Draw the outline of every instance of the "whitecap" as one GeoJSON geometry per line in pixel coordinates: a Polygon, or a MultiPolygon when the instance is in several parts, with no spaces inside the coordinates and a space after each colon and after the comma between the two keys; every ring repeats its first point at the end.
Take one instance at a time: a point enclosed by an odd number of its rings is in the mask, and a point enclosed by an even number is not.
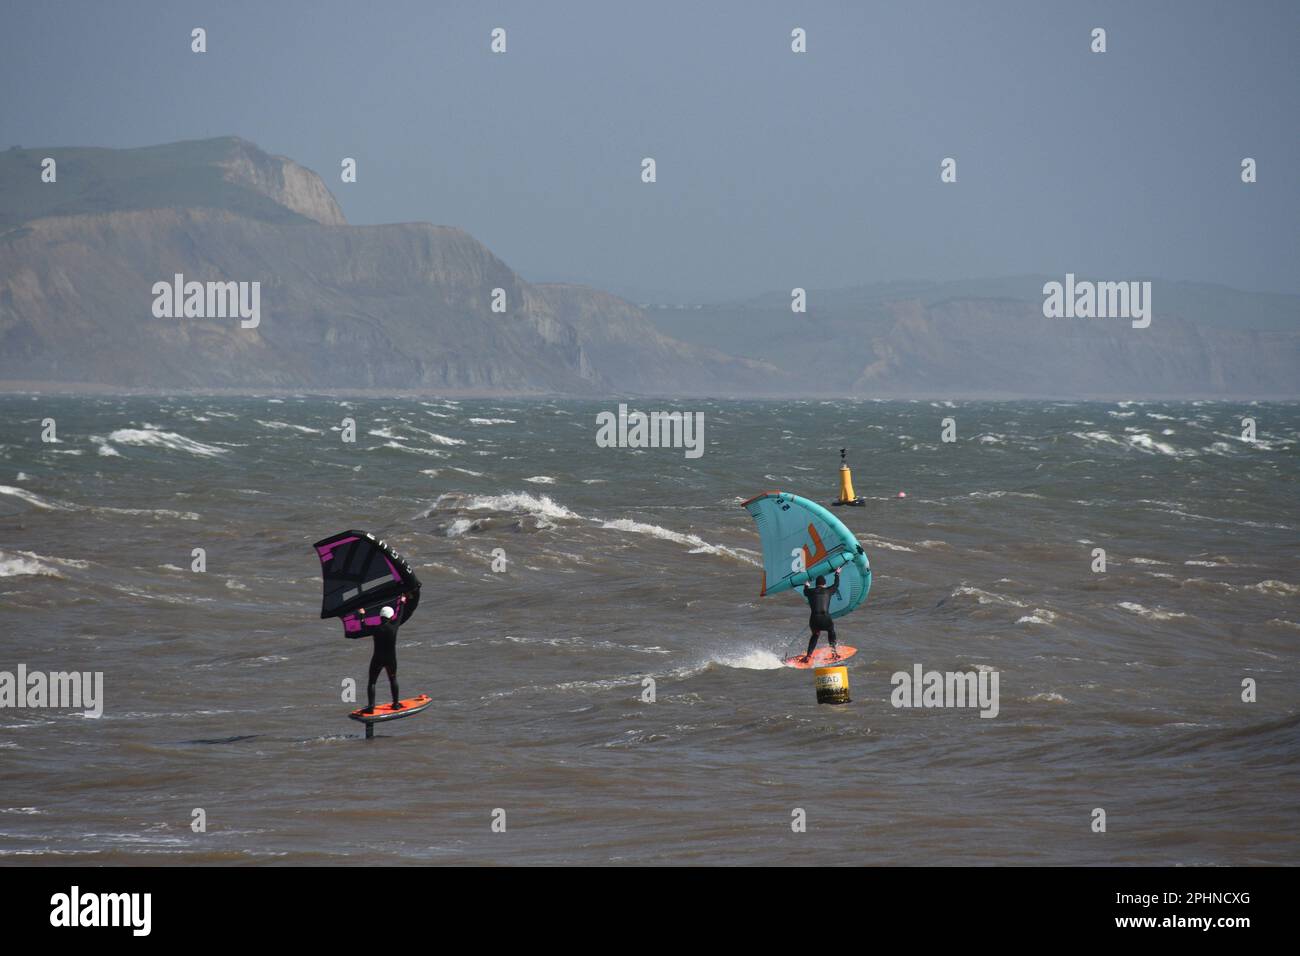
{"type": "Polygon", "coordinates": [[[1146,618],[1162,621],[1189,617],[1184,613],[1148,608],[1136,602],[1120,602],[1118,606],[1133,613],[1146,618]]]}
{"type": "Polygon", "coordinates": [[[719,545],[711,544],[698,536],[674,531],[655,525],[624,518],[601,522],[601,528],[647,535],[691,547],[690,553],[704,553],[726,555],[757,566],[761,563],[738,550],[719,545]]]}
{"type": "Polygon", "coordinates": [[[256,422],[264,427],[276,430],[295,430],[303,433],[312,434],[324,434],[321,429],[300,425],[278,421],[270,421],[257,419],[256,422]]]}
{"type": "Polygon", "coordinates": [[[119,429],[108,435],[109,441],[129,445],[162,447],[171,450],[179,450],[202,457],[214,457],[227,453],[225,449],[196,441],[178,433],[162,431],[155,428],[146,427],[142,429],[119,429]]]}

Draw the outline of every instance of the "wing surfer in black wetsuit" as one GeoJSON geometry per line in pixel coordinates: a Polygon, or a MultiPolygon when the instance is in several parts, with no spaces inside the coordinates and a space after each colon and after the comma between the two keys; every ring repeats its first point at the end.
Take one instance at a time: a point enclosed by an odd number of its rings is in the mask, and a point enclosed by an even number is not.
{"type": "Polygon", "coordinates": [[[381,623],[375,630],[373,635],[374,645],[368,673],[368,707],[361,713],[372,714],[375,707],[376,682],[381,670],[387,670],[393,702],[393,710],[401,709],[397,679],[396,640],[399,623],[393,607],[385,606],[380,611],[381,623]]]}
{"type": "Polygon", "coordinates": [[[841,569],[836,567],[834,586],[825,587],[825,577],[820,575],[816,578],[815,587],[805,584],[803,594],[810,606],[810,616],[809,623],[811,634],[806,653],[800,660],[806,663],[813,653],[822,630],[827,632],[833,660],[838,660],[837,639],[833,620],[829,613],[829,605],[834,595],[838,593],[841,569]]]}

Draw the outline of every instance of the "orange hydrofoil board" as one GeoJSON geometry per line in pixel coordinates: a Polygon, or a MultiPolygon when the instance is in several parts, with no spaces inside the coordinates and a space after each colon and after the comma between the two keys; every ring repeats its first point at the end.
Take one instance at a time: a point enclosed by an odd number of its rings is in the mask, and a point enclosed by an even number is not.
{"type": "Polygon", "coordinates": [[[838,657],[833,656],[832,650],[828,647],[824,646],[816,648],[810,658],[805,658],[801,655],[787,658],[782,662],[788,666],[800,669],[808,669],[835,665],[853,656],[857,651],[856,647],[840,644],[837,648],[838,657]]]}
{"type": "Polygon", "coordinates": [[[403,707],[395,709],[391,703],[376,706],[371,713],[364,713],[364,708],[353,711],[348,716],[352,719],[369,724],[397,719],[413,715],[428,707],[432,702],[432,698],[424,694],[400,701],[403,707]]]}

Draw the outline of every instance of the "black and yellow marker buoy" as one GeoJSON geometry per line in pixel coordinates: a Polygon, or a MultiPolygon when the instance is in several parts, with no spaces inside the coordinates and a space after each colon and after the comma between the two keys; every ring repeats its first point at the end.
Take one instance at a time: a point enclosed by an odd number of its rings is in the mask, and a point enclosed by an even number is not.
{"type": "Polygon", "coordinates": [[[818,704],[845,704],[850,702],[848,671],[846,666],[817,667],[814,671],[814,681],[818,704]]]}
{"type": "Polygon", "coordinates": [[[838,499],[831,504],[834,506],[865,506],[865,501],[854,493],[851,471],[846,461],[846,449],[842,448],[840,452],[841,456],[840,477],[840,487],[838,499]]]}

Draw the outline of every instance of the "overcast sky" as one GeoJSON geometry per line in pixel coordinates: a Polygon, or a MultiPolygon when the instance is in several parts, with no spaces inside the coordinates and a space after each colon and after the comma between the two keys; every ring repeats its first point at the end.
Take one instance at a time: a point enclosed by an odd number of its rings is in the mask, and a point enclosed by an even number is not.
{"type": "Polygon", "coordinates": [[[1112,280],[1150,276],[1217,282],[1253,290],[1300,292],[1300,195],[1296,150],[1300,128],[1300,2],[1279,2],[1009,2],[587,2],[539,0],[520,2],[45,2],[4,0],[0,16],[0,146],[136,146],[234,133],[320,172],[354,224],[423,220],[465,228],[530,280],[580,280],[637,298],[717,299],[792,287],[825,288],[901,278],[955,278],[1066,272],[1112,280]],[[358,159],[359,183],[339,183],[339,161],[358,159]],[[190,53],[190,29],[207,28],[209,53],[190,53]],[[1242,158],[1258,160],[1258,184],[1240,182],[1242,158]],[[1089,52],[1092,28],[1107,30],[1108,53],[1089,52]],[[508,53],[489,52],[493,27],[507,30],[508,53]],[[657,160],[658,183],[640,182],[641,159],[657,160]],[[808,53],[789,51],[794,27],[807,29],[808,53]],[[957,183],[938,180],[944,157],[957,159],[957,183]]]}

